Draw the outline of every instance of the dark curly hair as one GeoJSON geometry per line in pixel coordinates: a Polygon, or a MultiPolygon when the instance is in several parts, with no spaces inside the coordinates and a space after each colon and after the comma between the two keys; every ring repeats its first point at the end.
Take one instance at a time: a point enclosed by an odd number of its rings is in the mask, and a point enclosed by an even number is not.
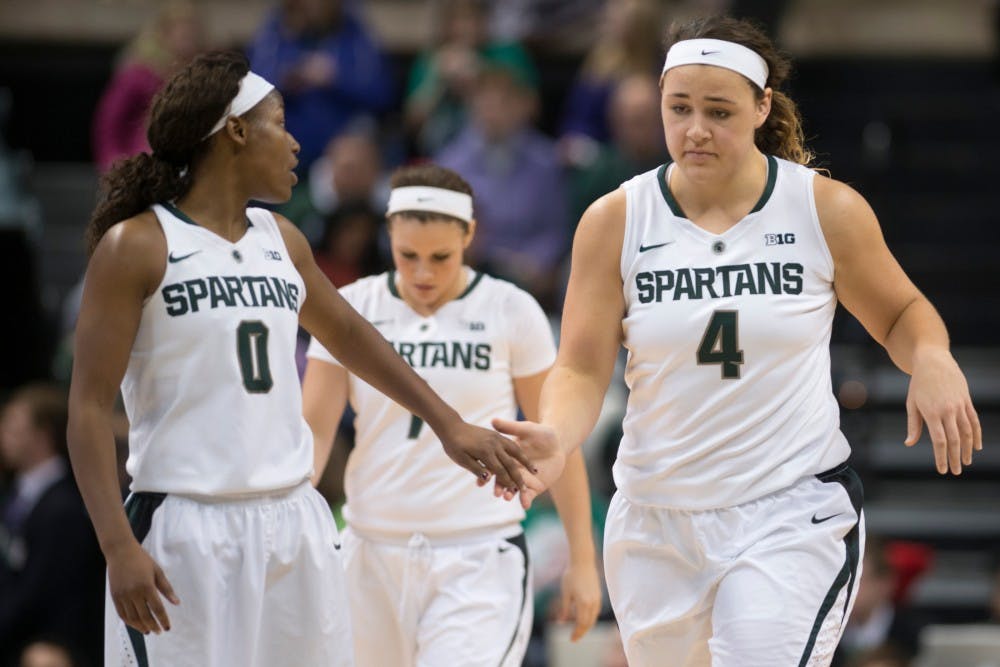
{"type": "Polygon", "coordinates": [[[152,153],[142,153],[117,162],[101,180],[97,205],[91,216],[85,233],[88,253],[92,252],[108,229],[118,222],[141,213],[154,203],[175,199],[190,190],[192,169],[208,148],[207,134],[238,92],[240,82],[250,69],[246,57],[237,52],[215,52],[201,55],[173,76],[153,99],[147,136],[152,153]]]}
{"type": "MultiPolygon", "coordinates": [[[[724,16],[711,16],[670,25],[666,41],[667,50],[678,41],[702,38],[720,39],[740,44],[754,51],[766,61],[769,70],[766,85],[773,89],[770,114],[763,125],[755,131],[755,144],[764,154],[770,154],[804,165],[810,164],[814,158],[814,154],[806,148],[800,114],[794,101],[786,94],[779,90],[791,74],[791,61],[777,49],[762,29],[752,21],[724,16]]],[[[748,80],[758,100],[762,98],[764,91],[748,80]]]]}

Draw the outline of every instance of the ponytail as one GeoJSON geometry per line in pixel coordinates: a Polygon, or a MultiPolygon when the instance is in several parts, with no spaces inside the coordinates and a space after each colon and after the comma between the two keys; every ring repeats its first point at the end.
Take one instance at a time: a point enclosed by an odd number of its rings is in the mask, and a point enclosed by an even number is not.
{"type": "Polygon", "coordinates": [[[86,232],[87,254],[92,254],[98,243],[109,228],[118,222],[136,215],[148,209],[152,204],[177,198],[190,187],[190,174],[148,153],[141,153],[115,163],[112,168],[100,181],[98,203],[90,219],[86,232]]]}

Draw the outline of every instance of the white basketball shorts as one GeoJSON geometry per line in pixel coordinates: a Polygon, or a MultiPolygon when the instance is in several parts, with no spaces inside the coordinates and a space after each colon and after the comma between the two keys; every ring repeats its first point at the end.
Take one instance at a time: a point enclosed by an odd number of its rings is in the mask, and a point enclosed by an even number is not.
{"type": "Polygon", "coordinates": [[[106,602],[105,667],[232,667],[323,666],[350,667],[353,663],[348,605],[336,526],[326,502],[307,482],[291,491],[249,499],[214,501],[151,493],[132,494],[125,505],[137,539],[164,571],[181,603],[178,607],[163,599],[172,627],[166,633],[144,635],[124,624],[117,615],[109,596],[106,602]]]}
{"type": "Polygon", "coordinates": [[[806,478],[789,488],[736,507],[705,511],[684,511],[632,504],[619,493],[613,498],[606,523],[604,553],[609,593],[630,667],[813,667],[829,665],[855,597],[864,545],[861,482],[846,464],[820,475],[806,478]]]}
{"type": "Polygon", "coordinates": [[[394,541],[367,533],[363,535],[349,528],[344,531],[344,554],[354,634],[357,667],[520,667],[530,635],[533,614],[530,573],[523,533],[506,539],[499,536],[449,539],[429,538],[420,533],[394,541]]]}

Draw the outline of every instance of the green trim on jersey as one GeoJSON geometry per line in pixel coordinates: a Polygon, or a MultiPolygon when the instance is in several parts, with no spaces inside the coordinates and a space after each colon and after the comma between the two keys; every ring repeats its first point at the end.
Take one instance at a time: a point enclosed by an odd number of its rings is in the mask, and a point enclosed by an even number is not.
{"type": "Polygon", "coordinates": [[[760,211],[766,204],[773,192],[776,182],[778,167],[776,159],[771,155],[767,155],[767,161],[768,173],[764,191],[758,201],[750,212],[751,214],[760,211]]]}
{"type": "Polygon", "coordinates": [[[165,202],[161,205],[173,215],[185,223],[195,226],[199,226],[197,222],[196,222],[173,204],[169,202],[165,202]]]}
{"type": "MultiPolygon", "coordinates": [[[[172,202],[164,202],[160,204],[177,218],[186,223],[195,226],[200,226],[199,224],[178,208],[172,202]]],[[[245,216],[248,228],[253,227],[253,223],[248,216],[245,216]]]]}
{"type": "MultiPolygon", "coordinates": [[[[764,189],[759,199],[751,210],[750,214],[760,211],[766,204],[772,195],[776,182],[778,167],[775,157],[767,154],[767,177],[764,189]]],[[[657,171],[657,181],[664,199],[674,215],[682,218],[689,219],[680,206],[670,191],[666,179],[666,172],[671,160],[659,167],[657,171]]]]}
{"type": "Polygon", "coordinates": [[[483,277],[483,273],[479,272],[474,272],[474,276],[465,289],[456,299],[461,299],[467,296],[479,283],[483,277]]]}
{"type": "MultiPolygon", "coordinates": [[[[467,296],[479,283],[484,275],[482,272],[474,271],[474,276],[465,289],[455,300],[461,299],[467,296]]],[[[396,272],[395,269],[391,269],[387,272],[388,282],[388,288],[391,295],[396,298],[402,299],[395,281],[396,272]]]]}

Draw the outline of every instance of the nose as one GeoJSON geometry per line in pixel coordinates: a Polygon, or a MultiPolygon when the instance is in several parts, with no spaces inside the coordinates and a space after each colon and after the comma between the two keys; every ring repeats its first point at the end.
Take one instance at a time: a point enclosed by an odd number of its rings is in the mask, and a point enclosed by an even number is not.
{"type": "Polygon", "coordinates": [[[292,144],[291,148],[294,154],[298,154],[300,151],[300,145],[293,135],[290,133],[288,133],[292,144]]]}
{"type": "Polygon", "coordinates": [[[708,140],[711,136],[710,132],[706,126],[705,119],[699,114],[693,114],[691,123],[686,134],[688,138],[696,144],[701,144],[708,140]]]}
{"type": "Polygon", "coordinates": [[[428,262],[418,262],[414,272],[415,276],[418,280],[424,280],[433,276],[432,268],[428,262]]]}

